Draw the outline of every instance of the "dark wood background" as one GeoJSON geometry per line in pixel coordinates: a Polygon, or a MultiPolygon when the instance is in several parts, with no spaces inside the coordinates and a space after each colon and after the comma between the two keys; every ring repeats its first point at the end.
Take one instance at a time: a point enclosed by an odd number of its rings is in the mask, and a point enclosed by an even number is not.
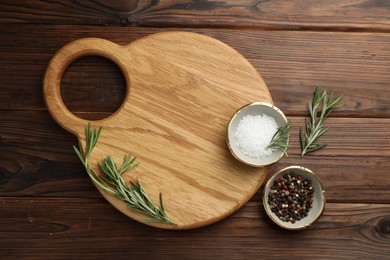
{"type": "MultiPolygon", "coordinates": [[[[386,0],[335,0],[321,1],[291,0],[159,1],[35,1],[2,0],[0,7],[0,259],[134,259],[160,258],[196,259],[301,258],[338,259],[390,259],[390,2],[386,0]],[[200,229],[183,231],[169,231],[152,228],[129,219],[104,200],[92,184],[72,149],[72,145],[77,144],[76,138],[57,125],[49,115],[42,98],[42,77],[50,58],[66,43],[84,37],[101,37],[123,45],[151,33],[173,30],[191,31],[214,37],[228,44],[243,54],[262,75],[277,106],[281,108],[293,123],[290,156],[269,167],[270,173],[289,165],[302,165],[315,171],[323,181],[327,196],[326,210],[320,220],[309,230],[301,232],[284,231],[271,223],[262,209],[261,189],[249,203],[232,216],[218,223],[200,229]],[[307,103],[317,85],[344,95],[344,106],[333,114],[327,123],[329,130],[323,139],[329,143],[328,147],[303,158],[299,156],[298,130],[307,115],[307,103]]],[[[62,95],[69,109],[78,116],[89,119],[103,118],[114,112],[120,105],[125,95],[125,81],[118,68],[110,61],[97,57],[84,57],[71,64],[62,80],[62,95]]]]}

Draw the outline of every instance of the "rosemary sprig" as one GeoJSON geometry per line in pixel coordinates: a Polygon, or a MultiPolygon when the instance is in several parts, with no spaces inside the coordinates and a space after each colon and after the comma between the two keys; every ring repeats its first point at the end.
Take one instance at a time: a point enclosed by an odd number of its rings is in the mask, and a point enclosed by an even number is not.
{"type": "Polygon", "coordinates": [[[100,169],[104,173],[104,177],[100,176],[93,171],[89,164],[89,158],[98,140],[102,127],[95,129],[88,124],[85,130],[86,141],[85,150],[80,144],[80,150],[73,146],[74,150],[83,164],[90,178],[102,189],[120,198],[127,203],[130,208],[141,213],[151,216],[153,219],[143,221],[148,223],[157,222],[164,222],[170,224],[175,224],[167,215],[164,208],[162,194],[159,194],[160,206],[157,206],[150,198],[138,179],[134,182],[130,180],[129,184],[124,181],[122,174],[136,167],[138,164],[135,157],[130,154],[124,156],[122,167],[118,168],[111,156],[107,156],[99,165],[100,169]]]}
{"type": "Polygon", "coordinates": [[[306,117],[306,123],[305,134],[300,127],[299,137],[300,135],[301,157],[307,154],[315,151],[326,146],[328,143],[322,143],[318,142],[320,137],[327,131],[327,128],[323,128],[325,119],[328,117],[333,110],[343,105],[340,101],[341,101],[342,95],[335,97],[334,96],[333,90],[328,96],[326,90],[322,91],[318,86],[314,93],[313,99],[309,104],[310,119],[306,117]],[[317,120],[317,118],[321,104],[322,106],[321,111],[317,120]]]}
{"type": "Polygon", "coordinates": [[[279,150],[283,151],[284,155],[287,157],[288,157],[287,150],[288,146],[289,136],[291,128],[291,124],[290,121],[286,121],[288,122],[283,126],[278,128],[276,132],[272,138],[270,143],[267,148],[267,149],[270,148],[275,150],[279,150]]]}

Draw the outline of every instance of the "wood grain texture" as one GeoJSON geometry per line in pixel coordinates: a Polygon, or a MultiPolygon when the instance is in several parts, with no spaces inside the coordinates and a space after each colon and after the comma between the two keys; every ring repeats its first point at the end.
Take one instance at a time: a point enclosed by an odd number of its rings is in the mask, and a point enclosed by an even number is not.
{"type": "MultiPolygon", "coordinates": [[[[277,105],[288,115],[306,115],[307,101],[311,98],[314,88],[318,85],[344,95],[344,108],[338,111],[333,115],[341,117],[390,117],[390,89],[387,84],[390,80],[390,55],[389,48],[390,34],[301,32],[269,32],[250,30],[238,31],[234,30],[202,29],[193,31],[214,37],[230,45],[244,55],[262,75],[277,105]]],[[[31,25],[17,26],[0,24],[0,37],[5,40],[0,42],[0,85],[0,109],[42,110],[46,109],[42,98],[41,81],[48,62],[58,49],[73,40],[86,37],[102,37],[120,44],[125,44],[152,33],[166,31],[165,29],[149,29],[114,27],[105,27],[49,26],[31,25]]],[[[116,68],[109,69],[112,64],[94,60],[87,60],[74,65],[73,71],[80,71],[80,73],[69,73],[65,75],[63,86],[68,101],[67,105],[78,112],[93,111],[108,111],[113,112],[123,98],[123,79],[116,68]],[[101,95],[93,94],[103,89],[101,81],[107,85],[101,95]]]]}
{"type": "MultiPolygon", "coordinates": [[[[121,161],[125,154],[134,152],[141,164],[133,173],[126,174],[125,179],[134,179],[136,173],[152,200],[157,201],[161,192],[165,198],[164,207],[167,213],[177,225],[172,225],[157,223],[146,223],[153,226],[174,229],[184,229],[201,227],[215,222],[230,215],[250,199],[264,181],[266,169],[249,167],[234,160],[226,146],[226,127],[230,118],[238,108],[255,100],[272,103],[272,99],[262,78],[248,61],[239,53],[225,44],[213,38],[187,32],[169,32],[150,35],[124,46],[100,38],[84,38],[70,43],[59,50],[50,62],[44,77],[43,92],[49,112],[60,125],[77,136],[83,146],[85,142],[85,128],[89,122],[75,116],[66,107],[62,101],[60,83],[64,70],[73,60],[86,55],[99,55],[110,59],[120,67],[126,80],[128,94],[120,108],[109,118],[92,122],[95,127],[103,126],[103,131],[89,161],[92,169],[99,174],[98,163],[111,154],[116,162],[121,161]]],[[[103,196],[122,212],[139,221],[145,220],[145,216],[130,209],[124,201],[98,187],[103,196]]]]}
{"type": "Polygon", "coordinates": [[[71,150],[72,145],[77,145],[77,138],[56,124],[47,112],[40,111],[34,112],[7,112],[1,111],[0,116],[0,190],[1,196],[31,196],[35,197],[40,196],[65,197],[99,196],[91,182],[86,180],[86,175],[82,166],[71,150]]]}
{"type": "MultiPolygon", "coordinates": [[[[329,0],[325,1],[285,0],[252,0],[200,1],[196,0],[122,1],[5,0],[0,3],[0,219],[0,259],[155,259],[387,259],[389,255],[390,205],[389,155],[390,81],[390,8],[387,0],[329,0]],[[270,173],[293,164],[303,165],[315,171],[324,183],[327,196],[327,205],[324,215],[311,230],[303,232],[290,232],[278,229],[271,223],[261,207],[261,188],[251,201],[230,217],[213,225],[193,230],[172,231],[153,228],[135,222],[115,209],[98,193],[71,148],[78,140],[54,122],[47,112],[42,96],[42,77],[49,61],[59,48],[76,39],[88,37],[104,38],[119,44],[126,44],[149,34],[172,30],[171,25],[175,30],[190,31],[214,37],[232,46],[246,57],[262,75],[276,103],[293,121],[291,156],[268,168],[270,173]],[[344,106],[328,120],[329,133],[323,138],[330,146],[301,159],[299,155],[297,132],[307,114],[306,107],[316,85],[344,94],[344,106]]],[[[108,60],[94,57],[87,57],[74,62],[64,74],[61,90],[68,108],[79,117],[89,119],[101,119],[115,112],[125,97],[125,81],[118,67],[108,60]]]]}
{"type": "Polygon", "coordinates": [[[206,259],[251,259],[258,258],[279,259],[284,257],[284,250],[290,250],[289,255],[301,259],[317,258],[322,259],[354,259],[358,258],[371,259],[383,258],[390,254],[390,206],[386,204],[328,204],[323,216],[310,230],[303,232],[294,232],[282,230],[269,221],[260,202],[250,202],[235,214],[224,221],[200,229],[180,231],[163,230],[147,227],[129,219],[105,202],[94,199],[60,199],[0,198],[0,247],[3,259],[41,259],[45,257],[60,259],[80,258],[85,259],[95,259],[103,256],[124,259],[135,257],[140,259],[169,258],[197,259],[201,256],[206,259]]]}
{"type": "Polygon", "coordinates": [[[142,0],[124,1],[84,1],[80,2],[60,1],[14,1],[10,0],[1,2],[0,9],[0,22],[7,23],[38,23],[57,24],[112,25],[170,27],[236,27],[272,29],[305,29],[328,30],[363,30],[390,31],[390,6],[386,0],[350,0],[312,1],[298,0],[294,1],[284,0],[269,0],[265,1],[251,0],[203,1],[186,0],[176,1],[169,0],[157,1],[142,0]]]}
{"type": "MultiPolygon", "coordinates": [[[[77,139],[57,125],[45,111],[9,111],[0,114],[0,196],[7,197],[24,196],[43,197],[81,197],[96,198],[101,196],[93,186],[77,157],[72,150],[72,145],[77,144],[77,139]]],[[[291,146],[288,151],[290,155],[269,168],[270,174],[290,165],[302,165],[314,171],[320,177],[324,184],[328,202],[375,203],[389,203],[390,199],[389,152],[388,148],[390,119],[364,119],[330,118],[327,122],[330,131],[322,138],[329,143],[328,147],[303,158],[299,157],[300,151],[298,137],[298,130],[305,120],[301,117],[290,117],[293,125],[291,137],[291,146]]],[[[260,196],[255,196],[255,201],[260,201],[260,196]]],[[[90,112],[89,119],[95,119],[90,112]]],[[[102,114],[97,117],[108,115],[102,114]]]]}

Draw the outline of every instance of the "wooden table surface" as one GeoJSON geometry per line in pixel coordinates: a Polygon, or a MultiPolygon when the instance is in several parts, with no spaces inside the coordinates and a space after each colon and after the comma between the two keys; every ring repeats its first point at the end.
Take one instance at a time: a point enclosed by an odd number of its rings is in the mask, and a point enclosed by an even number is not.
{"type": "MultiPolygon", "coordinates": [[[[161,259],[280,259],[284,258],[355,259],[390,259],[390,4],[386,1],[358,0],[297,1],[283,0],[264,1],[244,0],[210,1],[52,1],[37,1],[4,0],[0,5],[0,259],[161,259]],[[100,37],[122,45],[153,33],[174,30],[194,32],[214,37],[228,44],[244,55],[262,75],[277,106],[281,108],[293,124],[289,156],[269,167],[269,174],[289,165],[301,165],[311,169],[322,179],[327,195],[326,210],[318,222],[309,230],[298,232],[286,231],[277,227],[269,220],[262,207],[261,188],[253,198],[235,214],[215,224],[198,229],[181,231],[169,231],[150,227],[133,221],[115,209],[98,193],[72,149],[77,142],[76,138],[56,124],[48,113],[42,97],[42,78],[48,62],[58,49],[71,41],[86,37],[100,37]],[[317,85],[343,95],[344,106],[335,112],[327,122],[329,129],[323,139],[329,146],[301,159],[297,132],[308,114],[307,105],[317,85]]],[[[125,95],[125,81],[120,71],[112,62],[99,57],[84,57],[72,63],[63,76],[61,88],[65,103],[71,111],[82,118],[91,119],[103,118],[113,113],[120,105],[125,95]]]]}

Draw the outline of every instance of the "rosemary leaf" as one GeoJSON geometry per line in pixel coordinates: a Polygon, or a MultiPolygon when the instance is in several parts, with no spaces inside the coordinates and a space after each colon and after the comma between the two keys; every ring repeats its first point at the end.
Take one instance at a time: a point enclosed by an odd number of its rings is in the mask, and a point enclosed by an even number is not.
{"type": "Polygon", "coordinates": [[[325,119],[330,115],[333,110],[342,106],[343,104],[341,103],[342,95],[335,98],[333,90],[328,96],[326,90],[322,91],[318,86],[314,93],[312,101],[309,102],[309,108],[310,119],[306,118],[305,133],[301,127],[299,134],[301,150],[301,157],[307,154],[315,151],[325,147],[328,143],[320,143],[318,142],[320,138],[327,130],[327,129],[323,127],[325,119]],[[321,112],[319,110],[321,106],[321,112]]]}
{"type": "Polygon", "coordinates": [[[164,209],[163,200],[162,193],[159,194],[160,204],[160,211],[162,212],[166,211],[164,209]]]}
{"type": "Polygon", "coordinates": [[[152,223],[157,223],[164,222],[170,224],[176,225],[166,214],[163,204],[161,192],[159,197],[160,205],[158,206],[151,200],[146,191],[137,178],[135,183],[130,180],[128,185],[122,177],[122,174],[134,168],[139,164],[136,161],[136,157],[131,154],[124,155],[122,166],[119,169],[111,156],[107,156],[99,165],[100,169],[104,173],[104,177],[97,175],[91,168],[88,161],[93,150],[98,140],[102,127],[94,130],[89,123],[85,130],[86,142],[84,149],[81,144],[79,149],[73,146],[75,152],[84,166],[88,174],[97,186],[110,193],[117,196],[127,203],[129,207],[138,212],[148,215],[154,219],[152,219],[143,222],[152,223]]]}
{"type": "Polygon", "coordinates": [[[268,150],[268,148],[276,150],[282,150],[286,157],[288,157],[287,151],[289,139],[290,132],[291,128],[291,124],[290,121],[286,121],[288,122],[283,126],[278,128],[278,129],[272,138],[270,143],[267,148],[268,150]]]}

